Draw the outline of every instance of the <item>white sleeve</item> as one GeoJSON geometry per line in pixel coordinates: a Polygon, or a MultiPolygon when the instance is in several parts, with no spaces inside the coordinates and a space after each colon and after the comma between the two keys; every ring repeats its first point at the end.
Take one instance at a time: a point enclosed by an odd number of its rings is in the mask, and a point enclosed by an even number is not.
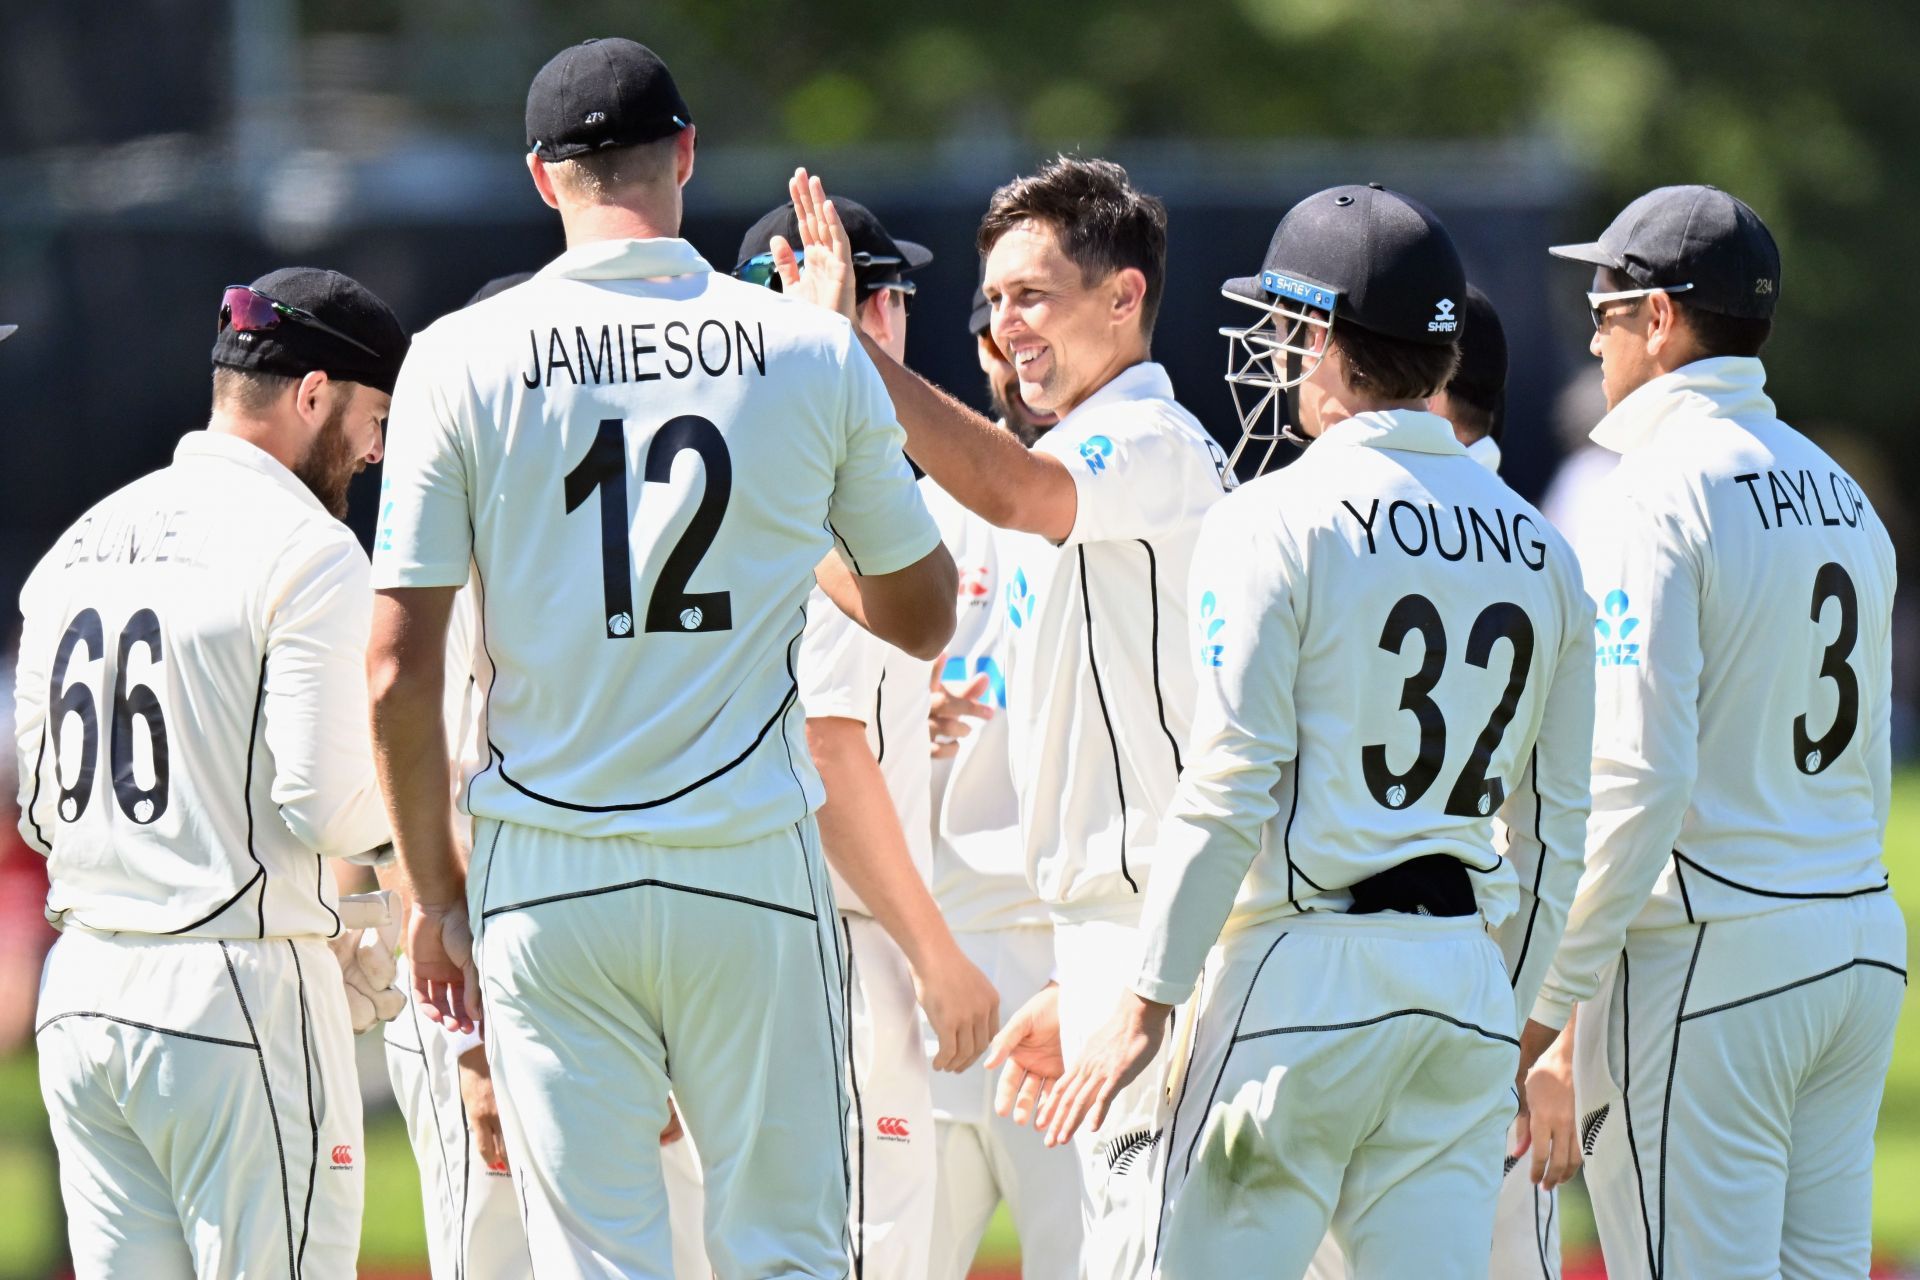
{"type": "Polygon", "coordinates": [[[1209,951],[1219,935],[1277,808],[1274,792],[1283,768],[1298,751],[1293,684],[1299,660],[1300,630],[1293,592],[1298,564],[1279,540],[1249,529],[1233,518],[1238,505],[1229,497],[1204,518],[1192,563],[1207,569],[1191,576],[1189,613],[1199,632],[1193,645],[1199,689],[1185,765],[1161,837],[1141,919],[1142,963],[1131,989],[1150,1001],[1176,1005],[1190,996],[1209,951]]]}
{"type": "Polygon", "coordinates": [[[1602,602],[1596,629],[1595,716],[1591,769],[1592,811],[1587,825],[1585,865],[1561,943],[1531,1017],[1548,1026],[1564,1026],[1573,1005],[1594,996],[1600,975],[1624,946],[1626,930],[1645,904],[1672,851],[1690,802],[1698,767],[1698,691],[1702,660],[1700,637],[1701,571],[1694,543],[1675,501],[1647,501],[1622,486],[1614,515],[1581,552],[1587,586],[1602,602]]]}
{"type": "Polygon", "coordinates": [[[1219,479],[1210,462],[1203,465],[1192,444],[1158,418],[1121,405],[1085,416],[1064,433],[1058,428],[1045,434],[1033,449],[1058,457],[1074,481],[1077,503],[1073,529],[1061,545],[1113,540],[1152,539],[1188,525],[1222,496],[1219,479]]]}
{"type": "Polygon", "coordinates": [[[43,855],[51,854],[54,825],[51,798],[59,789],[53,778],[52,752],[45,736],[58,726],[49,724],[47,699],[53,638],[42,618],[44,611],[38,602],[40,575],[36,570],[22,590],[20,602],[23,621],[14,681],[14,726],[18,766],[19,831],[28,844],[43,855]]]}
{"type": "Polygon", "coordinates": [[[472,528],[468,505],[471,480],[458,414],[434,376],[435,362],[431,341],[422,337],[412,347],[400,373],[391,404],[374,549],[372,582],[377,588],[463,586],[467,581],[472,549],[472,528]]]}
{"type": "Polygon", "coordinates": [[[1508,961],[1518,1017],[1524,1019],[1531,1010],[1561,938],[1583,864],[1584,837],[1590,809],[1590,778],[1594,721],[1594,606],[1576,586],[1571,593],[1577,603],[1568,609],[1525,788],[1532,803],[1522,804],[1520,791],[1509,797],[1501,813],[1509,832],[1508,858],[1522,875],[1522,909],[1494,932],[1508,961]]]}
{"type": "Polygon", "coordinates": [[[852,339],[849,325],[843,371],[843,434],[828,515],[828,526],[837,548],[854,574],[871,577],[896,572],[921,560],[940,543],[939,531],[927,509],[904,453],[905,435],[880,375],[859,344],[852,339]]]}
{"type": "Polygon", "coordinates": [[[272,797],[286,826],[304,845],[324,857],[348,857],[390,841],[389,824],[373,770],[366,663],[372,599],[367,558],[343,528],[338,538],[298,562],[274,594],[267,625],[267,649],[262,717],[264,738],[273,761],[272,797]]]}
{"type": "MultiPolygon", "coordinates": [[[[1874,699],[1869,708],[1866,762],[1873,794],[1874,812],[1879,839],[1884,842],[1891,809],[1892,778],[1891,723],[1893,698],[1888,696],[1874,699]]],[[[1890,692],[1896,687],[1893,681],[1893,612],[1891,605],[1897,591],[1897,569],[1894,548],[1875,512],[1875,560],[1881,567],[1887,606],[1877,610],[1876,645],[1868,650],[1877,666],[1866,687],[1890,692]]]]}
{"type": "Polygon", "coordinates": [[[876,699],[886,663],[886,644],[851,620],[816,587],[810,593],[805,628],[796,661],[799,699],[806,718],[839,717],[872,725],[876,714],[876,699]]]}

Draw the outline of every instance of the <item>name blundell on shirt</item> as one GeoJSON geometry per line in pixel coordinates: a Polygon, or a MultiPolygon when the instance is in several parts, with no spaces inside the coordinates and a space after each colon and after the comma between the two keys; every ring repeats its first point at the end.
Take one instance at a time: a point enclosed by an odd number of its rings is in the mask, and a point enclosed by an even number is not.
{"type": "Polygon", "coordinates": [[[1364,534],[1370,556],[1394,546],[1411,558],[1432,553],[1447,561],[1461,561],[1470,555],[1476,563],[1488,563],[1490,555],[1505,564],[1517,560],[1531,571],[1542,572],[1545,566],[1547,545],[1540,538],[1537,522],[1526,512],[1509,512],[1495,506],[1488,514],[1473,506],[1418,504],[1401,498],[1390,501],[1382,511],[1382,500],[1374,497],[1363,510],[1351,499],[1340,502],[1364,534]]]}
{"type": "Polygon", "coordinates": [[[1787,527],[1789,518],[1798,527],[1840,526],[1859,529],[1866,501],[1852,479],[1837,471],[1829,471],[1825,484],[1834,504],[1831,514],[1822,493],[1823,483],[1805,468],[1796,471],[1775,471],[1753,472],[1736,475],[1732,478],[1747,489],[1765,532],[1787,527]]]}
{"type": "Polygon", "coordinates": [[[199,567],[209,533],[193,511],[174,509],[130,511],[109,509],[86,516],[72,531],[66,542],[62,569],[104,563],[126,564],[165,563],[199,567]]]}
{"type": "Polygon", "coordinates": [[[711,318],[695,321],[673,320],[661,323],[554,326],[529,330],[531,365],[519,375],[527,389],[550,387],[559,379],[576,386],[650,382],[666,378],[678,380],[698,375],[715,378],[767,374],[764,324],[711,318]]]}

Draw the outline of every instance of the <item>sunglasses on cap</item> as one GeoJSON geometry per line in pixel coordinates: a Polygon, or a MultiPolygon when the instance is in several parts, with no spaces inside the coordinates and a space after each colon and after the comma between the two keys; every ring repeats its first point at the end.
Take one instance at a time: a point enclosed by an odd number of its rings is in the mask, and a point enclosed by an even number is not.
{"type": "Polygon", "coordinates": [[[866,297],[879,292],[892,292],[898,294],[903,313],[910,316],[914,299],[917,293],[917,287],[914,282],[903,280],[891,280],[878,282],[864,288],[863,293],[866,297]]]}
{"type": "MultiPolygon", "coordinates": [[[[779,276],[771,251],[754,255],[735,269],[734,276],[751,284],[768,287],[777,282],[779,276]]],[[[852,254],[852,262],[857,271],[872,267],[905,266],[904,259],[896,255],[873,254],[862,251],[852,254]]],[[[796,265],[804,265],[805,249],[795,249],[794,254],[796,265]]]]}
{"type": "Polygon", "coordinates": [[[249,285],[231,285],[224,289],[216,334],[230,327],[239,333],[270,332],[289,321],[317,330],[352,346],[378,360],[380,354],[364,343],[325,323],[309,311],[277,300],[249,285]]]}
{"type": "Polygon", "coordinates": [[[1608,292],[1588,292],[1586,296],[1589,304],[1590,315],[1596,332],[1600,330],[1604,321],[1603,308],[1611,303],[1638,299],[1662,292],[1671,294],[1687,291],[1695,286],[1691,283],[1676,285],[1660,286],[1608,292]]]}

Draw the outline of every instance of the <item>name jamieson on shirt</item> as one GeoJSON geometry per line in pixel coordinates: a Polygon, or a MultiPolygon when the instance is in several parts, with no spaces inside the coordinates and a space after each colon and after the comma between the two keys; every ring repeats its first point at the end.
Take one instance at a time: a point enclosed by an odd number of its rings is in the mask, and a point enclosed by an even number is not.
{"type": "Polygon", "coordinates": [[[575,386],[654,381],[664,377],[683,380],[697,372],[709,377],[744,376],[750,364],[759,377],[766,374],[764,325],[706,319],[695,324],[677,320],[662,324],[603,324],[594,329],[572,325],[571,338],[561,326],[549,327],[544,348],[538,330],[528,330],[532,365],[519,376],[529,390],[552,385],[558,376],[575,386]]]}

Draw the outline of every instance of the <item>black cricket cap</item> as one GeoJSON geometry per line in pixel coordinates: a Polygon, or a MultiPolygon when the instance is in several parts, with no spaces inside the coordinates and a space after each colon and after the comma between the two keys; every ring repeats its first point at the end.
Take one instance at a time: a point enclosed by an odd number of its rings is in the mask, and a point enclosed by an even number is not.
{"type": "Polygon", "coordinates": [[[1459,333],[1460,360],[1456,371],[1446,388],[1447,394],[1483,411],[1495,421],[1495,434],[1504,405],[1509,362],[1508,348],[1503,325],[1492,303],[1478,287],[1469,284],[1464,303],[1459,309],[1462,321],[1459,333]]]}
{"type": "Polygon", "coordinates": [[[298,378],[312,371],[325,371],[331,378],[355,382],[391,394],[411,340],[388,305],[358,281],[339,272],[311,267],[290,267],[274,270],[253,281],[251,287],[259,295],[306,312],[352,342],[295,318],[286,318],[270,329],[243,332],[223,323],[212,350],[213,365],[298,378]]]}
{"type": "Polygon", "coordinates": [[[463,304],[462,309],[475,305],[532,279],[535,273],[530,270],[495,277],[484,284],[463,304]]]}
{"type": "Polygon", "coordinates": [[[982,288],[977,287],[973,296],[968,330],[977,338],[989,334],[992,311],[991,305],[985,296],[982,288]]]}
{"type": "Polygon", "coordinates": [[[590,39],[559,52],[535,75],[528,92],[525,121],[527,147],[545,161],[558,162],[603,149],[642,145],[673,135],[692,124],[692,115],[664,62],[648,47],[624,38],[590,39]]]}
{"type": "Polygon", "coordinates": [[[1349,323],[1390,338],[1437,346],[1452,343],[1458,334],[1458,303],[1465,295],[1464,267],[1449,234],[1431,211],[1411,198],[1374,183],[1330,188],[1300,201],[1280,220],[1258,275],[1226,281],[1225,291],[1260,302],[1279,300],[1332,313],[1336,325],[1349,323]]]}
{"type": "MultiPolygon", "coordinates": [[[[859,202],[835,195],[832,200],[848,238],[851,250],[856,256],[864,253],[877,261],[863,268],[856,260],[856,282],[863,288],[875,282],[896,279],[933,261],[933,252],[918,243],[893,238],[875,214],[859,202]]],[[[751,226],[742,241],[734,271],[737,275],[754,257],[768,252],[773,235],[783,236],[797,251],[801,246],[797,216],[790,202],[775,207],[751,226]]]]}
{"type": "Polygon", "coordinates": [[[1618,270],[1641,288],[1693,286],[1678,298],[1686,305],[1736,317],[1763,319],[1773,316],[1780,290],[1781,258],[1771,232],[1751,207],[1729,194],[1707,184],[1660,187],[1633,200],[1594,242],[1550,247],[1549,252],[1556,257],[1618,270]]]}

